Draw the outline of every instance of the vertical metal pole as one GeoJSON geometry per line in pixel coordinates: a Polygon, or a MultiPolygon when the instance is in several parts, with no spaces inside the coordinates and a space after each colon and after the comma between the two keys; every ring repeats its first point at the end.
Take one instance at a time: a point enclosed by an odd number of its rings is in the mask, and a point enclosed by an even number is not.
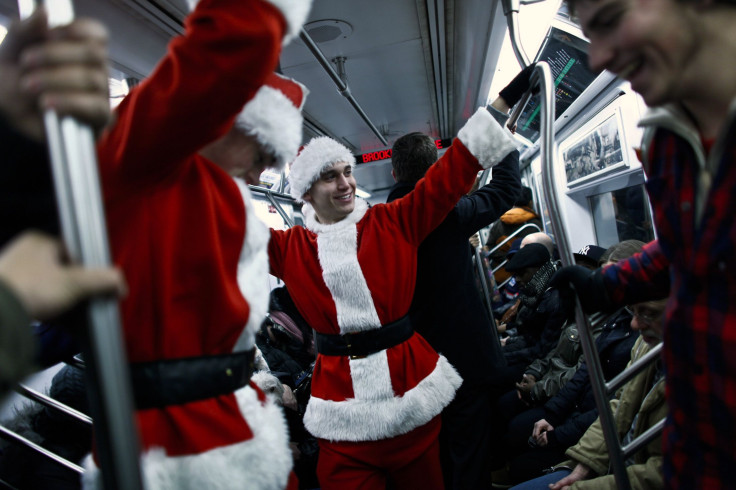
{"type": "MultiPolygon", "coordinates": [[[[545,193],[545,200],[551,216],[556,217],[551,221],[563,265],[567,266],[575,264],[573,257],[557,196],[554,171],[555,147],[553,136],[553,126],[555,110],[555,95],[551,72],[546,62],[538,62],[534,70],[530,86],[540,85],[541,105],[540,149],[542,164],[542,180],[545,193]]],[[[575,315],[580,334],[584,355],[588,366],[593,392],[597,407],[618,490],[630,490],[630,483],[626,470],[625,464],[612,413],[606,392],[603,372],[593,338],[591,326],[582,309],[579,301],[576,296],[576,310],[575,315]]]]}
{"type": "Polygon", "coordinates": [[[507,23],[510,38],[513,50],[518,62],[522,68],[529,66],[530,60],[524,50],[519,37],[519,32],[518,17],[520,5],[520,0],[502,0],[502,4],[507,23]]]}
{"type": "MultiPolygon", "coordinates": [[[[133,417],[132,393],[124,349],[117,299],[99,298],[89,302],[88,311],[87,348],[83,355],[88,367],[90,406],[94,422],[97,452],[105,489],[142,490],[139,463],[139,443],[133,417]]],[[[55,113],[49,112],[44,115],[63,237],[72,258],[89,267],[105,267],[111,264],[92,129],[68,117],[59,119],[55,113]]],[[[67,24],[73,20],[73,9],[70,0],[51,0],[46,3],[50,26],[67,24]]],[[[20,0],[19,9],[24,17],[33,12],[28,0],[20,0]]]]}

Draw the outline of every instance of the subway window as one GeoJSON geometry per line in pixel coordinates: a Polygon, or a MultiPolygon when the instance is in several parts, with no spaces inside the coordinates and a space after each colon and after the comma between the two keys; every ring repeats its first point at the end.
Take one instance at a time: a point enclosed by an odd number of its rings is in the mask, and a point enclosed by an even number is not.
{"type": "Polygon", "coordinates": [[[607,247],[624,240],[633,239],[649,242],[654,239],[654,233],[648,199],[643,185],[639,184],[613,191],[591,196],[589,199],[593,217],[597,241],[600,246],[607,247]]]}

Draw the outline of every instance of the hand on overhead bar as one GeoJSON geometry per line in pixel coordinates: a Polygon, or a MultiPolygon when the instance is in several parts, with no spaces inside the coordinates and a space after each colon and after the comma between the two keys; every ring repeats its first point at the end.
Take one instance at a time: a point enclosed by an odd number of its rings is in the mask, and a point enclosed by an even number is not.
{"type": "Polygon", "coordinates": [[[99,130],[106,125],[110,117],[109,90],[107,63],[107,31],[101,23],[88,19],[78,19],[68,25],[49,29],[44,8],[39,8],[32,16],[11,26],[0,48],[0,114],[16,129],[33,140],[40,141],[45,140],[43,112],[48,109],[54,109],[58,114],[73,116],[99,130]]]}

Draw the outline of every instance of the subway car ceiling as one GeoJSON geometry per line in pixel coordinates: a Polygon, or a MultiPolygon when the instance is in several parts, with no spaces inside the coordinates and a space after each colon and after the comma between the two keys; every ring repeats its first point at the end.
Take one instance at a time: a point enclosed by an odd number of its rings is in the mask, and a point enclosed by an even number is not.
{"type": "MultiPolygon", "coordinates": [[[[422,131],[436,138],[451,138],[477,107],[485,103],[504,36],[507,28],[500,0],[473,0],[315,0],[305,29],[336,72],[338,58],[344,58],[344,77],[350,92],[376,130],[372,129],[338,90],[336,85],[302,40],[297,39],[284,48],[280,61],[281,72],[303,83],[310,91],[305,107],[305,142],[320,133],[334,137],[357,154],[390,147],[399,136],[412,131],[422,131]]],[[[182,30],[182,21],[188,11],[185,0],[74,0],[77,15],[96,17],[107,24],[111,34],[110,51],[113,68],[128,76],[141,79],[148,75],[162,56],[169,39],[182,30]]],[[[390,187],[392,180],[384,165],[375,165],[370,172],[362,171],[361,184],[369,191],[390,187]]],[[[17,17],[15,0],[0,0],[0,13],[11,18],[17,17]]]]}

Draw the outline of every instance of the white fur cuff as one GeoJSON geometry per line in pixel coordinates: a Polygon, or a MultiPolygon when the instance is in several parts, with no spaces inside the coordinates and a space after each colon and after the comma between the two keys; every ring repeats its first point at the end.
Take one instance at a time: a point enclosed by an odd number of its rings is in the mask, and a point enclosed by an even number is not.
{"type": "Polygon", "coordinates": [[[298,36],[303,25],[306,20],[311,8],[312,0],[266,0],[281,11],[286,21],[287,27],[287,31],[282,41],[282,45],[286,45],[294,38],[298,36]]]}
{"type": "Polygon", "coordinates": [[[497,164],[507,155],[517,147],[517,143],[509,130],[498,123],[484,107],[480,107],[458,133],[458,137],[483,168],[487,169],[497,164]]]}
{"type": "MultiPolygon", "coordinates": [[[[266,0],[280,10],[287,24],[285,36],[282,41],[282,45],[286,45],[294,38],[298,36],[303,25],[306,20],[311,8],[312,0],[266,0]]],[[[199,2],[199,0],[186,0],[190,11],[194,10],[199,2]]]]}

